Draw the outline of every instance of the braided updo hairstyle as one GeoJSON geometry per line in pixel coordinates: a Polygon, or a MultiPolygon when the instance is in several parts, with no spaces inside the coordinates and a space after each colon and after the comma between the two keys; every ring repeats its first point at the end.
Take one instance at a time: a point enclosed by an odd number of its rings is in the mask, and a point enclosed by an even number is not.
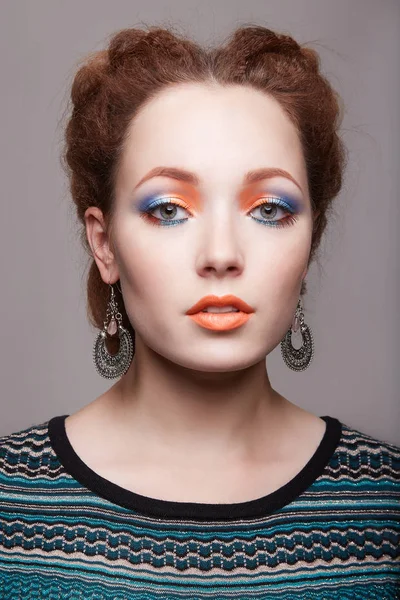
{"type": "MultiPolygon", "coordinates": [[[[263,91],[277,100],[297,130],[304,154],[313,215],[320,211],[315,219],[308,265],[313,260],[326,226],[332,202],[341,189],[347,154],[346,149],[337,132],[341,123],[340,98],[320,71],[320,58],[316,51],[299,45],[293,38],[258,25],[246,25],[236,29],[224,44],[216,48],[207,49],[173,31],[173,27],[165,28],[150,26],[140,29],[135,28],[123,29],[112,36],[106,49],[88,55],[74,77],[71,92],[72,110],[65,128],[65,145],[61,162],[69,178],[70,190],[81,226],[81,241],[89,255],[90,265],[87,277],[87,312],[91,324],[98,328],[103,328],[110,286],[102,280],[86,236],[84,213],[89,206],[97,206],[102,210],[109,233],[112,222],[115,184],[129,124],[141,108],[168,85],[179,83],[197,83],[242,84],[263,91]]],[[[134,331],[128,319],[121,294],[115,289],[124,325],[134,336],[134,331]]],[[[306,284],[303,280],[301,294],[306,293],[306,284]]]]}

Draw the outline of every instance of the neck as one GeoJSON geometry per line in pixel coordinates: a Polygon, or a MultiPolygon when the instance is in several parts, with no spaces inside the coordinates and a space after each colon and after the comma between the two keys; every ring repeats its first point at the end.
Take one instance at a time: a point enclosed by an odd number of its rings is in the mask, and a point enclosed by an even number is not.
{"type": "Polygon", "coordinates": [[[267,452],[276,447],[282,427],[282,417],[287,414],[288,407],[297,408],[272,389],[266,369],[265,360],[238,371],[224,372],[208,372],[193,370],[173,363],[143,344],[137,335],[135,356],[126,374],[106,393],[108,413],[111,419],[118,422],[118,435],[120,440],[126,440],[125,447],[129,453],[129,440],[134,440],[132,447],[143,447],[158,461],[163,460],[185,465],[239,461],[247,461],[258,456],[260,446],[267,452]]]}

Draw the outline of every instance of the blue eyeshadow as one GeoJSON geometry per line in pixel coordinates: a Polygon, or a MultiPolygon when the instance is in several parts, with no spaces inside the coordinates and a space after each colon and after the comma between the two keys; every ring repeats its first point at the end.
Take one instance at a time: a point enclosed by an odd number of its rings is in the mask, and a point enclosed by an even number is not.
{"type": "Polygon", "coordinates": [[[302,202],[295,198],[294,196],[283,193],[276,189],[269,189],[265,196],[275,196],[280,199],[287,204],[293,213],[301,213],[303,206],[302,202]]]}
{"type": "Polygon", "coordinates": [[[160,195],[159,193],[153,193],[145,196],[140,202],[138,206],[138,210],[141,212],[145,212],[149,209],[152,204],[160,195]]]}

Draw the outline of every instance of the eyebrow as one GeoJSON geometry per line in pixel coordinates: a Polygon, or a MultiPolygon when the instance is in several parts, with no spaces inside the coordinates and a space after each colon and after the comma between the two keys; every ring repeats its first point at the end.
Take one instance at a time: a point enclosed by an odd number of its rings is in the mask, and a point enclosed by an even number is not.
{"type": "MultiPolygon", "coordinates": [[[[172,178],[195,186],[199,185],[200,181],[198,177],[195,173],[182,169],[171,167],[155,167],[146,174],[137,184],[134,189],[135,189],[141,185],[146,181],[154,177],[160,176],[172,178]]],[[[243,186],[249,185],[265,179],[276,177],[283,177],[292,181],[300,190],[303,194],[303,190],[294,177],[284,169],[270,167],[268,168],[261,168],[249,171],[243,178],[243,186]]]]}

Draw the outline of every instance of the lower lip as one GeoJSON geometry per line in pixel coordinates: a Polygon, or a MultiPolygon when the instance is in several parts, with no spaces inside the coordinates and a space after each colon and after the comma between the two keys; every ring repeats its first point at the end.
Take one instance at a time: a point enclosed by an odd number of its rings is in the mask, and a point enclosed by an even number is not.
{"type": "Polygon", "coordinates": [[[247,322],[253,313],[246,313],[241,311],[237,312],[234,311],[230,312],[221,313],[199,312],[188,316],[199,325],[204,328],[216,331],[224,331],[238,328],[247,322]]]}

